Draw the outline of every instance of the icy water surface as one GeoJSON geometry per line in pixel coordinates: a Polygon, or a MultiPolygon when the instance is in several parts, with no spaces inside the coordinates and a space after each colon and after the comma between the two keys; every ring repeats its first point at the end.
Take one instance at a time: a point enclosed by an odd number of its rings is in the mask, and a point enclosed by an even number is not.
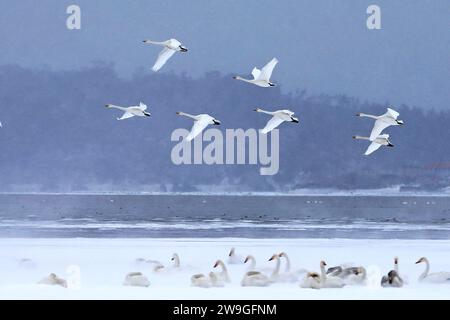
{"type": "Polygon", "coordinates": [[[61,195],[54,194],[36,195],[9,195],[0,195],[0,237],[87,237],[91,238],[132,237],[176,238],[197,237],[219,238],[227,237],[264,238],[290,238],[419,239],[450,239],[450,197],[426,196],[302,196],[208,195],[61,195]]]}

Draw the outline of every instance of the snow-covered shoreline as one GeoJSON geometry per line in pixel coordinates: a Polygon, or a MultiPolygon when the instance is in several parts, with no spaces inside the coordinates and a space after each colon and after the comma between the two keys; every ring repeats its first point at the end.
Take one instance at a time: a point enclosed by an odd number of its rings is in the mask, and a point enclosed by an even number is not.
{"type": "Polygon", "coordinates": [[[450,284],[419,284],[417,279],[425,266],[413,264],[419,258],[426,255],[431,263],[431,271],[450,271],[450,240],[363,240],[341,239],[250,239],[234,238],[212,239],[82,239],[78,238],[60,239],[0,239],[0,299],[274,299],[450,299],[450,284]],[[212,271],[215,260],[220,259],[226,260],[230,247],[236,247],[236,252],[241,255],[252,254],[256,257],[258,267],[272,268],[273,264],[267,260],[274,253],[285,251],[291,257],[293,269],[305,268],[312,271],[319,271],[319,260],[326,260],[330,266],[350,262],[372,270],[371,276],[376,278],[375,284],[379,282],[378,277],[392,269],[394,255],[400,258],[400,272],[409,283],[400,289],[382,289],[376,285],[363,286],[349,286],[342,289],[326,289],[316,290],[299,288],[299,282],[276,284],[264,288],[250,287],[244,288],[239,285],[246,268],[242,265],[228,265],[232,282],[224,287],[204,289],[190,286],[190,275],[212,271]],[[80,271],[80,288],[62,288],[35,284],[43,277],[53,272],[66,279],[71,277],[68,266],[76,266],[80,271]],[[171,255],[175,252],[180,255],[183,270],[155,274],[149,266],[136,265],[135,258],[157,259],[169,267],[171,255]],[[125,275],[132,271],[141,271],[149,278],[151,285],[147,288],[126,287],[122,285],[125,275]],[[26,264],[20,262],[21,259],[29,259],[26,264]]]}

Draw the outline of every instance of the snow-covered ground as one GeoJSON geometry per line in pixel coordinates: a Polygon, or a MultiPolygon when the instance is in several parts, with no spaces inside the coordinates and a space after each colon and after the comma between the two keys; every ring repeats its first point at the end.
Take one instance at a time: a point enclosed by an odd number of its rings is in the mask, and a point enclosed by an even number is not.
{"type": "Polygon", "coordinates": [[[254,239],[0,239],[0,299],[226,299],[450,299],[450,284],[421,284],[416,280],[426,266],[413,263],[425,255],[431,263],[431,271],[450,271],[450,240],[364,240],[322,239],[272,239],[268,240],[254,239]],[[268,287],[240,287],[240,281],[246,269],[244,265],[227,265],[232,282],[224,287],[203,289],[190,286],[190,276],[198,272],[208,273],[217,259],[223,259],[226,263],[230,247],[236,247],[237,254],[243,255],[250,254],[255,255],[259,268],[272,268],[275,263],[267,261],[272,254],[284,251],[290,255],[293,269],[305,268],[312,271],[319,271],[319,260],[324,260],[331,266],[346,262],[365,266],[369,272],[369,286],[348,286],[341,289],[300,289],[299,281],[292,283],[274,284],[268,287]],[[400,273],[409,283],[402,288],[382,288],[378,286],[381,275],[393,269],[393,256],[399,256],[400,273]],[[172,270],[154,273],[149,266],[135,264],[136,258],[157,259],[169,267],[171,255],[176,252],[180,255],[182,268],[181,272],[172,270]],[[132,271],[141,271],[149,278],[151,285],[146,288],[127,287],[122,285],[125,275],[132,271]],[[70,289],[36,284],[39,280],[52,272],[69,281],[70,289]],[[80,288],[76,288],[78,276],[80,270],[80,288]]]}

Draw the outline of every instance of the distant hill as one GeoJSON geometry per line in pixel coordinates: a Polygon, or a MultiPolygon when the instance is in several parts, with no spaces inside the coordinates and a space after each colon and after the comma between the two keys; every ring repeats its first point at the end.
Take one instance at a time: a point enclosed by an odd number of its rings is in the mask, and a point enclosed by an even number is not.
{"type": "Polygon", "coordinates": [[[402,127],[388,128],[394,148],[382,148],[370,157],[362,156],[368,143],[351,140],[354,134],[370,134],[372,120],[356,118],[355,113],[362,111],[375,114],[383,114],[388,103],[381,105],[355,99],[347,96],[311,95],[304,91],[291,94],[282,94],[279,87],[265,89],[232,80],[230,75],[211,72],[198,79],[164,73],[156,74],[140,70],[130,79],[119,78],[111,65],[99,63],[93,67],[75,71],[28,70],[14,66],[0,66],[0,121],[4,124],[0,131],[0,192],[19,191],[44,191],[48,192],[89,191],[195,191],[210,189],[232,191],[285,191],[303,188],[322,188],[343,190],[385,188],[396,185],[408,190],[438,190],[450,186],[450,133],[448,129],[450,111],[425,111],[404,105],[396,106],[406,124],[402,127]],[[299,125],[284,124],[280,129],[280,172],[274,176],[259,176],[259,165],[175,166],[170,160],[170,152],[175,143],[170,141],[171,132],[177,128],[190,128],[191,122],[175,115],[176,111],[182,110],[193,114],[206,112],[222,120],[221,130],[228,128],[262,128],[268,118],[252,111],[256,107],[271,109],[280,107],[292,109],[300,119],[299,125]],[[132,105],[141,102],[148,104],[152,117],[117,121],[118,112],[104,109],[104,104],[132,105]]]}

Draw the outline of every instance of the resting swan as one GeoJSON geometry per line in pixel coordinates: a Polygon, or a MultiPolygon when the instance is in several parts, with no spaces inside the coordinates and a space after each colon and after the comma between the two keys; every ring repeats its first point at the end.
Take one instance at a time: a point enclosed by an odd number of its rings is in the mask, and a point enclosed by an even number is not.
{"type": "Polygon", "coordinates": [[[390,271],[387,275],[383,276],[381,280],[381,286],[384,287],[402,287],[404,283],[403,279],[401,278],[399,274],[398,263],[398,259],[396,256],[394,259],[394,269],[390,271]]]}
{"type": "Polygon", "coordinates": [[[241,286],[254,286],[259,287],[268,286],[271,282],[271,281],[268,276],[258,271],[248,271],[244,276],[241,282],[241,286]]]}
{"type": "Polygon", "coordinates": [[[321,286],[321,282],[320,275],[314,272],[308,272],[305,276],[301,283],[300,282],[300,287],[303,288],[319,289],[323,286],[321,286]]]}
{"type": "Polygon", "coordinates": [[[126,275],[123,285],[128,286],[142,287],[146,287],[150,286],[150,283],[147,277],[140,272],[131,272],[126,275]]]}
{"type": "Polygon", "coordinates": [[[321,287],[324,288],[341,288],[345,286],[345,284],[342,279],[339,278],[334,276],[328,276],[325,269],[326,263],[325,261],[321,261],[320,264],[321,275],[320,278],[321,287]]]}
{"type": "Polygon", "coordinates": [[[196,274],[192,276],[191,277],[191,286],[206,288],[208,288],[212,286],[211,279],[203,274],[196,274]]]}
{"type": "Polygon", "coordinates": [[[426,265],[425,271],[420,275],[418,280],[421,282],[436,283],[449,283],[450,285],[450,272],[441,272],[429,273],[430,265],[429,261],[426,257],[422,257],[415,263],[417,264],[421,263],[425,263],[426,265]]]}
{"type": "Polygon", "coordinates": [[[229,284],[230,280],[227,269],[223,261],[221,260],[217,260],[214,265],[213,268],[221,267],[221,271],[219,272],[213,272],[212,274],[218,277],[216,278],[218,279],[229,284]]]}
{"type": "Polygon", "coordinates": [[[230,251],[228,257],[228,264],[241,264],[245,263],[244,260],[244,258],[240,255],[236,254],[234,246],[230,251]]]}
{"type": "Polygon", "coordinates": [[[67,288],[67,284],[66,280],[63,279],[58,277],[55,273],[51,273],[50,275],[42,279],[38,282],[38,284],[53,285],[57,285],[62,287],[67,288]]]}
{"type": "Polygon", "coordinates": [[[268,260],[271,261],[276,260],[276,265],[269,279],[273,282],[295,282],[299,279],[293,274],[289,272],[284,272],[280,274],[280,269],[281,265],[280,254],[275,254],[268,260]]]}

